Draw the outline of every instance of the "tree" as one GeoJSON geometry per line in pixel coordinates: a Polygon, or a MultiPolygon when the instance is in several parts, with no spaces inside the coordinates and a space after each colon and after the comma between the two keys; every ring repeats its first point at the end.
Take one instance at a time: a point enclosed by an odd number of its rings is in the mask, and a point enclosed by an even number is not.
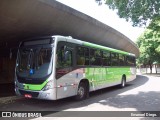
{"type": "Polygon", "coordinates": [[[154,20],[159,17],[160,17],[160,0],[105,0],[107,5],[109,6],[109,8],[114,10],[116,9],[119,11],[117,12],[120,18],[124,18],[128,21],[131,21],[133,24],[133,26],[139,26],[146,25],[148,21],[150,21],[154,20]]]}
{"type": "Polygon", "coordinates": [[[143,66],[149,65],[151,73],[152,73],[152,66],[154,62],[159,63],[160,63],[160,49],[159,51],[160,47],[160,32],[154,31],[150,29],[148,29],[138,38],[137,42],[136,42],[140,50],[140,55],[138,59],[137,58],[137,62],[139,65],[143,64],[141,65],[145,65],[143,66]]]}
{"type": "Polygon", "coordinates": [[[157,33],[159,33],[160,31],[160,17],[158,17],[153,20],[151,20],[153,21],[149,24],[148,29],[151,29],[157,33]]]}

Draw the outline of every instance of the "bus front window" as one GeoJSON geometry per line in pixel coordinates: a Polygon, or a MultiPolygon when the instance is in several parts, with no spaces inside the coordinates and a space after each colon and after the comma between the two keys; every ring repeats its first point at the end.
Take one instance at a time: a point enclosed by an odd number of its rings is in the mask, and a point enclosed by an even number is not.
{"type": "Polygon", "coordinates": [[[42,78],[48,76],[50,73],[51,75],[52,69],[52,61],[51,63],[52,55],[52,49],[50,48],[23,48],[19,50],[18,56],[16,69],[17,73],[17,75],[21,77],[36,78],[42,78]]]}

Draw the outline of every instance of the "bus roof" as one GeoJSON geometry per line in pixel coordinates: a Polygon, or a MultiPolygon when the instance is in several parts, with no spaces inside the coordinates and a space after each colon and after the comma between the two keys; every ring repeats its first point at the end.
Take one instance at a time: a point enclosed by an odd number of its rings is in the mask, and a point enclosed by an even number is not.
{"type": "Polygon", "coordinates": [[[87,42],[82,43],[86,46],[87,46],[100,49],[106,50],[117,53],[128,55],[135,56],[134,54],[123,51],[112,48],[107,47],[95,44],[87,42]]]}
{"type": "Polygon", "coordinates": [[[53,36],[38,37],[34,38],[25,40],[26,41],[22,41],[24,42],[22,43],[27,42],[40,39],[52,38],[57,37],[57,38],[61,38],[60,40],[60,42],[63,38],[64,40],[65,41],[81,45],[90,47],[99,49],[108,50],[108,51],[127,55],[136,56],[134,54],[120,50],[104,46],[93,43],[88,42],[72,38],[71,36],[63,36],[59,35],[55,35],[53,36]]]}
{"type": "MultiPolygon", "coordinates": [[[[135,56],[134,54],[120,50],[108,47],[96,44],[88,42],[82,41],[83,40],[74,39],[70,36],[66,37],[65,37],[69,43],[70,42],[75,43],[90,47],[95,48],[106,50],[117,53],[128,55],[135,56]]],[[[56,36],[59,37],[63,37],[64,39],[64,36],[56,36]]]]}

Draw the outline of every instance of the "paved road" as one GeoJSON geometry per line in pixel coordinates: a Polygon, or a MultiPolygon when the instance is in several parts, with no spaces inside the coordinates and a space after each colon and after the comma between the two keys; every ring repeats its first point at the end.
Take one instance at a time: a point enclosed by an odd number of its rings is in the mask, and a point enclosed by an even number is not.
{"type": "MultiPolygon", "coordinates": [[[[86,100],[82,101],[75,101],[72,97],[70,98],[60,100],[56,101],[49,101],[33,99],[29,99],[13,97],[15,99],[11,100],[8,100],[2,104],[0,104],[0,110],[9,111],[160,111],[160,77],[152,76],[146,76],[138,75],[136,79],[132,82],[128,83],[126,87],[122,89],[118,88],[117,86],[97,91],[90,94],[90,98],[86,100]]],[[[51,113],[45,116],[51,116],[55,114],[57,114],[53,112],[49,112],[51,113]]],[[[142,120],[147,119],[149,118],[140,118],[142,120]]],[[[139,118],[135,118],[133,119],[137,119],[139,118]]]]}

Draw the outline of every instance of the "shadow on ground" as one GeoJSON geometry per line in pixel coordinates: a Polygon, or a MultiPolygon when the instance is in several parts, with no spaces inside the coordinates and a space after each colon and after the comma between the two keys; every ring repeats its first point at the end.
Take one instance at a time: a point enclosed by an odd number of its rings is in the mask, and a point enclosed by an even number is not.
{"type": "Polygon", "coordinates": [[[159,106],[159,110],[157,111],[160,111],[160,92],[150,91],[152,92],[139,92],[138,94],[132,95],[134,94],[130,95],[118,95],[113,98],[106,99],[102,101],[99,101],[99,103],[103,105],[107,105],[117,108],[134,108],[139,111],[154,111],[158,109],[154,109],[158,107],[156,106],[159,106]]]}

